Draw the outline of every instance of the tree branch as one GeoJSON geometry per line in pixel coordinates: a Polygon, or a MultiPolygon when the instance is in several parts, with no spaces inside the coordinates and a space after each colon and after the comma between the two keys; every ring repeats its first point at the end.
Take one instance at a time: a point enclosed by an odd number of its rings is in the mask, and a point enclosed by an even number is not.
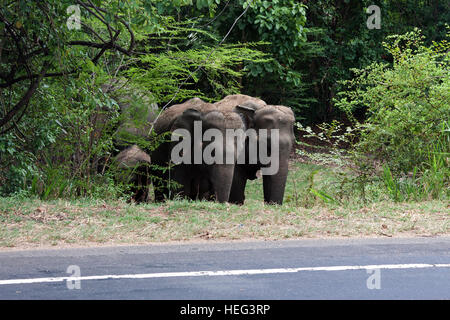
{"type": "Polygon", "coordinates": [[[22,108],[26,108],[30,100],[37,88],[40,82],[44,76],[46,72],[49,67],[49,63],[47,61],[43,66],[40,73],[38,78],[33,80],[32,81],[27,91],[19,102],[1,119],[0,120],[0,128],[2,127],[10,121],[22,108]]]}

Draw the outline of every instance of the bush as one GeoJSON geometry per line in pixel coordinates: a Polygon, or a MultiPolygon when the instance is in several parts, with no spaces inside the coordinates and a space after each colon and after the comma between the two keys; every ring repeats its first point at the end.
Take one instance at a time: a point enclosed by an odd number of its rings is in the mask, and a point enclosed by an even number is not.
{"type": "Polygon", "coordinates": [[[90,189],[97,175],[102,159],[108,156],[113,150],[113,142],[110,132],[115,120],[118,116],[117,104],[100,90],[100,84],[92,82],[87,74],[83,73],[79,79],[64,81],[64,79],[46,79],[43,86],[37,90],[36,96],[30,103],[28,111],[17,125],[17,128],[0,137],[0,174],[3,178],[0,182],[0,194],[7,195],[23,191],[28,191],[42,198],[59,197],[77,195],[85,196],[91,193],[90,189]]]}
{"type": "MultiPolygon", "coordinates": [[[[383,44],[393,57],[393,65],[375,63],[361,70],[354,70],[356,78],[344,82],[348,89],[339,93],[336,103],[348,116],[353,122],[353,126],[344,129],[344,125],[335,121],[317,126],[319,133],[297,124],[298,129],[307,137],[316,139],[319,146],[313,146],[302,143],[314,152],[297,151],[322,164],[334,164],[341,188],[350,184],[352,191],[358,191],[360,198],[363,202],[380,200],[387,198],[397,201],[417,201],[427,199],[444,199],[449,197],[450,171],[449,161],[450,149],[450,130],[448,121],[450,117],[449,44],[446,40],[425,48],[420,31],[416,30],[407,34],[387,37],[392,42],[383,44]],[[363,109],[367,112],[367,120],[363,123],[358,122],[353,116],[354,111],[363,109]]],[[[332,195],[339,198],[339,191],[332,195]]]]}
{"type": "Polygon", "coordinates": [[[360,140],[357,145],[358,150],[371,155],[384,162],[396,173],[411,173],[415,168],[424,169],[430,161],[429,157],[439,145],[439,153],[448,156],[450,150],[448,122],[450,115],[450,81],[449,58],[450,46],[446,39],[429,47],[425,47],[419,29],[409,33],[387,37],[391,43],[384,43],[385,47],[393,57],[393,65],[376,63],[360,70],[354,70],[356,78],[345,82],[349,89],[339,93],[335,104],[343,110],[353,119],[352,112],[362,108],[366,110],[367,119],[365,123],[354,123],[361,131],[360,140]]]}

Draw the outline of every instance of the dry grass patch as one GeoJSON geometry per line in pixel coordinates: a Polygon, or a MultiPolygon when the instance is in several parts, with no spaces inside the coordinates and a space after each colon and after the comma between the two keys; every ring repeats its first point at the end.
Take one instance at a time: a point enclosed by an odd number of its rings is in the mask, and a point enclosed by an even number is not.
{"type": "Polygon", "coordinates": [[[38,200],[15,201],[9,198],[2,198],[0,202],[0,248],[14,247],[21,248],[48,246],[61,246],[111,244],[138,244],[174,241],[203,241],[249,239],[264,239],[269,240],[301,238],[352,237],[380,236],[385,237],[450,235],[449,204],[443,201],[433,201],[417,203],[400,203],[382,202],[363,207],[356,208],[316,206],[311,208],[293,207],[289,205],[277,206],[269,206],[257,200],[248,200],[244,206],[239,206],[209,202],[171,201],[161,204],[134,205],[119,201],[64,201],[60,200],[45,202],[38,200]]]}

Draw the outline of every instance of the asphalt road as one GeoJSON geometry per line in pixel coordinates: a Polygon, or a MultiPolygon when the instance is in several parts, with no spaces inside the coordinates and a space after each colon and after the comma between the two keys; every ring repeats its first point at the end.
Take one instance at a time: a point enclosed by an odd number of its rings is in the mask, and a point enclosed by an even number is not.
{"type": "Polygon", "coordinates": [[[181,245],[166,245],[38,250],[0,252],[0,299],[157,299],[192,300],[301,299],[450,299],[450,237],[440,238],[333,240],[312,240],[212,243],[204,243],[181,245]]]}

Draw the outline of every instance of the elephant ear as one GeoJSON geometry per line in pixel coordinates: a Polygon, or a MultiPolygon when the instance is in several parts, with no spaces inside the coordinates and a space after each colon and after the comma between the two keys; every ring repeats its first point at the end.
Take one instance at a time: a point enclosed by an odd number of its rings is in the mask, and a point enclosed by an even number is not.
{"type": "Polygon", "coordinates": [[[261,106],[253,102],[249,101],[246,102],[236,106],[233,111],[241,115],[246,126],[246,128],[250,128],[254,127],[254,119],[256,110],[258,110],[261,106]]]}

